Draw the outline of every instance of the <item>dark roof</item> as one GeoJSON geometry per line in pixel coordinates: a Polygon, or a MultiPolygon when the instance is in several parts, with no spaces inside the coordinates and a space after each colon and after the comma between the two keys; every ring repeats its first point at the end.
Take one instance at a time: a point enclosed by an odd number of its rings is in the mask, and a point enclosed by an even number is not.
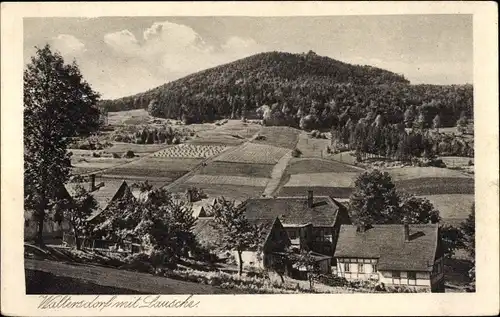
{"type": "MultiPolygon", "coordinates": [[[[97,203],[98,207],[96,211],[87,219],[92,220],[104,210],[106,209],[111,201],[118,199],[127,195],[133,195],[125,180],[121,182],[112,181],[103,183],[95,190],[90,193],[95,199],[97,203]]],[[[65,185],[65,186],[69,194],[73,196],[76,185],[86,186],[86,184],[78,183],[69,183],[65,185]]]]}
{"type": "Polygon", "coordinates": [[[313,199],[313,208],[307,206],[307,197],[302,197],[289,197],[261,198],[249,199],[241,205],[246,209],[246,216],[248,220],[265,219],[273,219],[277,218],[282,222],[284,226],[293,224],[296,225],[304,225],[310,223],[314,226],[324,226],[326,227],[333,226],[336,220],[340,204],[332,198],[328,196],[315,196],[313,199]]]}
{"type": "Polygon", "coordinates": [[[404,226],[395,224],[393,225],[375,225],[363,232],[358,232],[356,226],[352,225],[341,225],[339,236],[334,256],[337,258],[347,257],[356,258],[378,258],[377,268],[380,270],[432,271],[432,266],[434,262],[438,243],[438,224],[409,225],[410,241],[404,242],[404,226]]]}
{"type": "MultiPolygon", "coordinates": [[[[192,231],[202,245],[216,246],[222,241],[223,237],[221,233],[214,225],[215,223],[212,217],[206,218],[198,218],[192,231]]],[[[255,225],[261,228],[263,237],[263,243],[265,242],[268,236],[271,231],[276,220],[276,219],[267,219],[249,220],[250,224],[255,225]]]]}
{"type": "Polygon", "coordinates": [[[215,228],[213,226],[214,223],[213,218],[198,218],[196,221],[192,231],[200,243],[205,246],[217,246],[222,238],[222,234],[215,228]]]}

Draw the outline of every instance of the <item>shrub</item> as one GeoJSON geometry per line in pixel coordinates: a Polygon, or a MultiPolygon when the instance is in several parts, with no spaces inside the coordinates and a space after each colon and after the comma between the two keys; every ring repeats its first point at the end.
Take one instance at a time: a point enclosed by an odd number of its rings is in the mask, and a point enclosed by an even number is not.
{"type": "Polygon", "coordinates": [[[179,138],[178,137],[174,137],[172,140],[172,143],[175,144],[180,144],[181,142],[179,138]]]}
{"type": "Polygon", "coordinates": [[[468,161],[468,166],[474,166],[474,162],[471,160],[468,161]]]}
{"type": "Polygon", "coordinates": [[[78,145],[78,149],[86,150],[90,150],[92,149],[91,144],[87,143],[82,143],[78,145]]]}
{"type": "Polygon", "coordinates": [[[348,281],[344,278],[342,277],[338,277],[334,275],[319,274],[316,278],[318,282],[329,286],[344,286],[348,285],[348,281]]]}
{"type": "Polygon", "coordinates": [[[119,268],[122,269],[131,270],[140,272],[145,273],[154,273],[154,269],[152,265],[151,266],[151,261],[150,256],[144,253],[138,253],[128,256],[125,260],[126,264],[123,265],[119,268]]]}
{"type": "Polygon", "coordinates": [[[255,139],[255,140],[259,140],[259,141],[267,139],[266,138],[266,137],[262,135],[258,135],[255,139]]]}
{"type": "Polygon", "coordinates": [[[98,153],[97,152],[93,152],[92,155],[92,156],[98,158],[96,157],[100,157],[102,156],[98,153]]]}
{"type": "Polygon", "coordinates": [[[123,157],[126,158],[131,158],[135,157],[135,155],[133,151],[129,150],[127,152],[123,154],[123,157]]]}
{"type": "Polygon", "coordinates": [[[292,156],[296,158],[301,156],[302,154],[302,153],[299,149],[295,148],[292,152],[292,156]]]}
{"type": "Polygon", "coordinates": [[[112,153],[112,157],[115,158],[120,158],[119,154],[117,153],[112,153]]]}

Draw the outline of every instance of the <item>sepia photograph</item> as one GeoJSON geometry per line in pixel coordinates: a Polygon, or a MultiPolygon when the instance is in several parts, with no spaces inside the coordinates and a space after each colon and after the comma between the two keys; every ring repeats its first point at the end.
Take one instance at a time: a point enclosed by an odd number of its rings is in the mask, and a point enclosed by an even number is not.
{"type": "Polygon", "coordinates": [[[39,309],[81,308],[73,295],[98,295],[87,307],[104,309],[129,306],[116,304],[117,295],[135,295],[130,307],[194,307],[201,303],[198,295],[317,294],[469,293],[476,294],[476,207],[478,203],[475,135],[478,131],[473,14],[333,14],[329,15],[271,16],[204,15],[36,16],[22,18],[22,91],[22,170],[23,248],[24,286],[26,295],[37,295],[39,309]],[[162,302],[159,295],[182,295],[178,301],[162,302]]]}
{"type": "Polygon", "coordinates": [[[27,293],[224,293],[461,292],[474,291],[474,138],[471,15],[418,15],[414,16],[353,16],[276,18],[220,17],[130,17],[86,19],[58,18],[25,18],[24,37],[25,255],[27,293]]]}

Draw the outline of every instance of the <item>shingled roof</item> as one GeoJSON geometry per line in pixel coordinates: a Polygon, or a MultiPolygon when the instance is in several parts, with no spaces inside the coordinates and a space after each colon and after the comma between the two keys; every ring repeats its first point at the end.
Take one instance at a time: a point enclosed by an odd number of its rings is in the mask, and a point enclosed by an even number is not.
{"type": "MultiPolygon", "coordinates": [[[[214,226],[215,224],[213,217],[209,217],[205,218],[198,218],[192,231],[202,245],[212,246],[216,246],[222,241],[223,237],[220,231],[214,226]]],[[[265,242],[273,227],[275,221],[280,221],[275,218],[273,219],[260,219],[248,220],[251,225],[255,225],[259,227],[262,231],[262,243],[266,243],[265,242]]]]}
{"type": "MultiPolygon", "coordinates": [[[[109,182],[101,183],[95,190],[89,193],[95,198],[97,203],[98,207],[96,211],[88,218],[89,221],[93,219],[108,207],[109,203],[114,200],[130,195],[133,197],[133,195],[128,185],[124,179],[122,182],[111,181],[109,182]]],[[[79,183],[69,183],[65,185],[66,189],[71,196],[74,196],[75,192],[76,185],[85,186],[85,184],[79,183]]]]}
{"type": "Polygon", "coordinates": [[[265,219],[273,219],[277,218],[281,221],[283,225],[302,225],[310,223],[314,226],[320,226],[329,227],[334,225],[337,218],[338,212],[341,207],[339,203],[329,196],[315,196],[313,199],[313,206],[309,207],[307,201],[307,197],[299,197],[253,198],[255,199],[249,199],[240,206],[245,209],[246,218],[250,220],[265,219]]]}
{"type": "Polygon", "coordinates": [[[410,240],[405,242],[404,231],[404,225],[375,225],[363,232],[358,232],[356,226],[352,225],[342,225],[340,231],[334,257],[337,258],[375,258],[379,260],[377,266],[379,270],[432,271],[432,266],[434,262],[438,246],[438,241],[439,237],[437,224],[431,224],[409,225],[410,240]]]}

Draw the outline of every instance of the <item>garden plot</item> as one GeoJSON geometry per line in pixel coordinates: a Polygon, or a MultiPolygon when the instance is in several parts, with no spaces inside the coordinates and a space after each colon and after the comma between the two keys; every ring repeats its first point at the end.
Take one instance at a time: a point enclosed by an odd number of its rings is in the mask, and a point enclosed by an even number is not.
{"type": "Polygon", "coordinates": [[[187,182],[190,183],[213,184],[232,185],[239,186],[243,185],[244,186],[254,186],[261,187],[265,186],[269,180],[268,178],[250,177],[237,176],[217,175],[208,175],[198,174],[190,178],[187,182]]]}
{"type": "Polygon", "coordinates": [[[285,187],[300,187],[304,186],[321,187],[354,187],[354,182],[359,173],[351,172],[347,172],[345,173],[314,173],[296,174],[290,175],[290,179],[285,185],[285,187]]]}
{"type": "Polygon", "coordinates": [[[259,133],[259,137],[252,141],[253,143],[270,145],[284,148],[293,149],[297,146],[298,137],[301,131],[294,128],[288,127],[278,127],[274,126],[272,127],[263,127],[259,133]]]}
{"type": "Polygon", "coordinates": [[[180,144],[157,152],[153,155],[154,157],[175,158],[207,158],[212,157],[219,154],[228,148],[228,146],[222,145],[202,145],[184,144],[180,144]]]}
{"type": "Polygon", "coordinates": [[[251,143],[247,143],[235,150],[222,154],[215,159],[215,161],[233,162],[240,163],[274,164],[278,162],[280,158],[290,151],[289,149],[283,148],[267,145],[251,143]]]}

